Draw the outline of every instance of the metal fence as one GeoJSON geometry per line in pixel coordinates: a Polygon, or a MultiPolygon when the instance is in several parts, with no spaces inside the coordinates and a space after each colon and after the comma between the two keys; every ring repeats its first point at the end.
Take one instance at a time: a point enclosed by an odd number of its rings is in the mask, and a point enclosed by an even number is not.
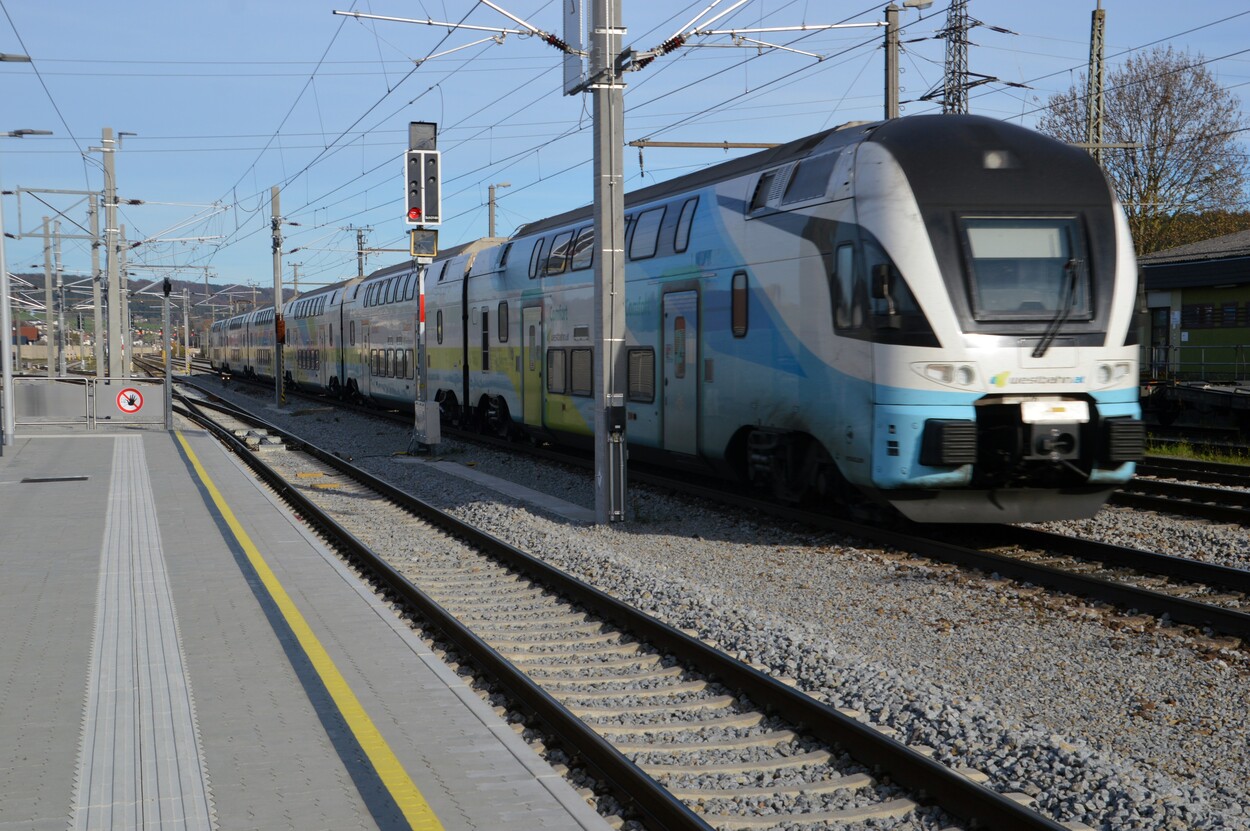
{"type": "Polygon", "coordinates": [[[165,426],[164,380],[149,378],[107,378],[73,377],[57,378],[14,376],[14,428],[53,425],[80,427],[88,431],[109,426],[165,426]]]}
{"type": "Polygon", "coordinates": [[[1151,381],[1200,381],[1231,384],[1246,383],[1250,380],[1250,345],[1196,346],[1149,347],[1149,359],[1143,368],[1145,377],[1151,381]]]}

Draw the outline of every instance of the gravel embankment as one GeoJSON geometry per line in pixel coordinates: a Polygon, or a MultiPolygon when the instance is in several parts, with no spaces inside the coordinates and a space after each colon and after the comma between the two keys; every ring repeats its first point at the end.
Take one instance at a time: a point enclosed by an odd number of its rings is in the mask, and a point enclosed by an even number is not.
{"type": "MultiPolygon", "coordinates": [[[[983,770],[999,791],[1026,791],[1052,816],[1104,829],[1250,829],[1250,657],[1245,650],[1219,650],[1188,639],[1166,624],[1140,623],[1076,600],[935,566],[832,534],[797,530],[635,486],[629,491],[630,522],[608,527],[581,526],[412,461],[394,458],[408,446],[405,430],[378,421],[292,402],[280,414],[261,394],[229,396],[259,406],[263,417],[408,488],[425,499],[682,628],[690,629],[742,659],[765,666],[833,705],[854,707],[900,732],[906,741],[934,746],[940,760],[983,770]]],[[[1108,509],[1092,521],[1048,524],[1048,528],[1187,556],[1218,553],[1220,563],[1250,565],[1250,538],[1244,530],[1108,509]]],[[[591,476],[448,441],[439,457],[593,508],[591,476]]]]}

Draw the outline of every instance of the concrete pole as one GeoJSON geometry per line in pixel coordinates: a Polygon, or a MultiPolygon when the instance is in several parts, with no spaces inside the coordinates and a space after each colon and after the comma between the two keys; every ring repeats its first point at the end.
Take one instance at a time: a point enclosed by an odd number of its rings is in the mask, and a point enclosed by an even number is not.
{"type": "Polygon", "coordinates": [[[885,111],[884,116],[886,120],[898,118],[900,114],[899,94],[899,21],[900,7],[892,2],[886,7],[885,58],[885,111]]]}
{"type": "Polygon", "coordinates": [[[93,352],[97,379],[103,378],[106,373],[105,360],[103,315],[99,250],[100,246],[99,211],[94,195],[89,199],[89,210],[90,232],[93,238],[91,247],[93,325],[93,352]]]}
{"type": "Polygon", "coordinates": [[[623,346],[625,337],[624,264],[623,84],[614,65],[621,48],[623,30],[619,0],[593,0],[590,70],[594,128],[594,212],[596,235],[594,310],[595,371],[593,380],[596,412],[595,421],[596,523],[601,524],[625,520],[626,465],[624,381],[626,377],[623,346]]]}
{"type": "Polygon", "coordinates": [[[102,149],[104,173],[105,244],[107,273],[108,365],[108,376],[118,379],[128,374],[123,365],[125,358],[122,345],[126,339],[124,335],[128,321],[123,323],[124,305],[123,292],[120,286],[119,240],[120,236],[118,227],[115,164],[115,142],[112,128],[105,127],[102,134],[102,149]]]}
{"type": "Polygon", "coordinates": [[[51,378],[55,377],[53,349],[54,339],[54,323],[53,274],[52,251],[50,225],[50,218],[45,216],[42,220],[44,247],[45,321],[45,349],[46,377],[51,378]]]}
{"type": "Polygon", "coordinates": [[[495,238],[496,218],[496,185],[493,184],[488,187],[488,238],[495,238]]]}

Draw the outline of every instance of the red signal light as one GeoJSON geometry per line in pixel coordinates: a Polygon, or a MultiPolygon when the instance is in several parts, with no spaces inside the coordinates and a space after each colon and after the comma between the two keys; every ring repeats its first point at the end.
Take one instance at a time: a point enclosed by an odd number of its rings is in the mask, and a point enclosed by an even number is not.
{"type": "Polygon", "coordinates": [[[408,221],[419,221],[421,218],[421,209],[416,207],[408,209],[408,221]]]}

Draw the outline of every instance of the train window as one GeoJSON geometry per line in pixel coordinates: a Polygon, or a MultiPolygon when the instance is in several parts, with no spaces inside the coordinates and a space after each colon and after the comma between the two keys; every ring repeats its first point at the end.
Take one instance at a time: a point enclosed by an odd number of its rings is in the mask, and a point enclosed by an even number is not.
{"type": "Polygon", "coordinates": [[[482,363],[482,371],[490,371],[489,326],[489,318],[487,309],[483,307],[480,314],[481,324],[481,341],[482,363]]]}
{"type": "Polygon", "coordinates": [[[741,271],[735,273],[732,278],[731,289],[731,326],[734,337],[741,338],[747,334],[748,324],[748,303],[747,276],[746,272],[741,271]]]}
{"type": "Polygon", "coordinates": [[[356,341],[355,332],[355,321],[349,321],[349,345],[354,346],[356,341]]]}
{"type": "Polygon", "coordinates": [[[513,243],[509,242],[502,247],[499,259],[498,266],[499,269],[505,269],[513,243]]]}
{"type": "Polygon", "coordinates": [[[1076,217],[962,217],[969,263],[970,291],[974,317],[978,320],[1051,320],[1061,313],[1073,320],[1088,320],[1092,315],[1089,274],[1082,243],[1083,237],[1076,217]]]}
{"type": "Polygon", "coordinates": [[[439,345],[443,342],[443,312],[441,309],[436,312],[436,340],[439,345]]]}
{"type": "Polygon", "coordinates": [[[435,282],[441,282],[446,275],[448,265],[448,261],[446,259],[440,263],[438,270],[438,276],[435,282]]]}
{"type": "Polygon", "coordinates": [[[579,232],[573,248],[571,270],[581,270],[592,266],[595,244],[595,232],[593,226],[588,226],[579,232]]]}
{"type": "Polygon", "coordinates": [[[529,276],[531,279],[540,276],[539,265],[543,259],[544,239],[541,238],[535,242],[531,257],[529,268],[529,276]]]}
{"type": "Polygon", "coordinates": [[[415,362],[413,359],[413,349],[406,349],[404,356],[404,363],[406,371],[406,377],[413,380],[415,368],[415,362]]]}
{"type": "Polygon", "coordinates": [[[688,200],[683,204],[675,232],[674,243],[674,250],[679,253],[686,251],[689,245],[692,222],[699,198],[695,197],[688,200]]]}
{"type": "Polygon", "coordinates": [[[564,394],[567,390],[566,365],[566,351],[562,349],[549,349],[547,353],[547,392],[555,394],[564,394]]]}
{"type": "Polygon", "coordinates": [[[673,356],[675,377],[680,380],[686,377],[687,354],[686,321],[685,317],[678,315],[674,321],[673,342],[673,356]]]}
{"type": "Polygon", "coordinates": [[[858,329],[864,327],[865,307],[867,303],[867,287],[859,277],[856,262],[854,246],[848,243],[839,246],[836,251],[835,260],[835,272],[833,276],[834,290],[834,320],[835,328],[842,330],[858,329]]]}
{"type": "Polygon", "coordinates": [[[550,254],[546,259],[544,273],[549,276],[561,274],[567,269],[571,244],[573,235],[572,230],[556,235],[553,240],[550,254]]]}
{"type": "Polygon", "coordinates": [[[767,204],[770,193],[777,174],[775,170],[762,174],[758,181],[750,202],[748,207],[749,212],[754,212],[764,208],[767,204]]]}
{"type": "Polygon", "coordinates": [[[571,349],[570,362],[570,394],[581,396],[590,396],[593,392],[593,371],[592,350],[588,348],[571,349]]]}
{"type": "Polygon", "coordinates": [[[629,401],[644,403],[650,403],[654,401],[655,395],[655,353],[652,348],[644,349],[630,349],[627,354],[628,376],[628,389],[627,396],[629,401]]]}
{"type": "Polygon", "coordinates": [[[508,341],[509,333],[509,319],[508,306],[506,302],[500,302],[498,305],[497,316],[498,342],[503,343],[508,341]]]}
{"type": "Polygon", "coordinates": [[[395,350],[388,348],[385,352],[385,374],[389,377],[393,377],[397,374],[396,372],[397,364],[395,350]]]}
{"type": "Polygon", "coordinates": [[[395,279],[393,278],[386,281],[384,290],[382,304],[388,304],[394,300],[395,279]]]}
{"type": "Polygon", "coordinates": [[[665,213],[665,208],[661,207],[642,212],[637,218],[629,249],[630,259],[638,260],[652,257],[656,254],[659,232],[665,213]]]}
{"type": "Polygon", "coordinates": [[[800,161],[791,176],[782,199],[783,203],[797,202],[824,196],[835,163],[838,157],[837,153],[828,153],[800,161]]]}
{"type": "Polygon", "coordinates": [[[419,282],[417,274],[414,272],[409,275],[405,295],[405,300],[410,300],[414,299],[417,288],[419,282]]]}

